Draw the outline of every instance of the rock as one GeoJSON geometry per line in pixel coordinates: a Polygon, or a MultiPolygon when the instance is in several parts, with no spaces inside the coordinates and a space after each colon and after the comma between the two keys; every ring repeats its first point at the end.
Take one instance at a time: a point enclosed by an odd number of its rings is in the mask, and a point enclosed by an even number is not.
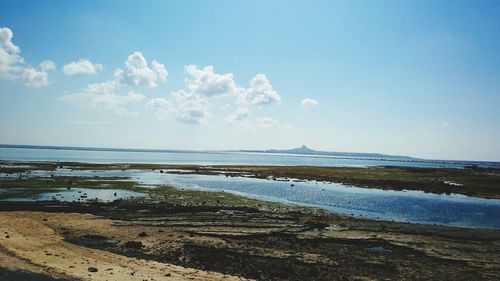
{"type": "Polygon", "coordinates": [[[124,247],[134,249],[141,249],[143,246],[142,242],[138,241],[129,241],[124,244],[124,247]]]}
{"type": "Polygon", "coordinates": [[[103,241],[107,240],[109,239],[105,236],[92,234],[87,234],[83,236],[83,238],[90,239],[90,240],[103,241]]]}
{"type": "Polygon", "coordinates": [[[145,232],[141,232],[141,234],[140,232],[138,236],[141,237],[146,237],[149,235],[145,232]]]}
{"type": "Polygon", "coordinates": [[[93,267],[89,267],[88,270],[90,272],[96,272],[99,270],[97,268],[93,267]]]}

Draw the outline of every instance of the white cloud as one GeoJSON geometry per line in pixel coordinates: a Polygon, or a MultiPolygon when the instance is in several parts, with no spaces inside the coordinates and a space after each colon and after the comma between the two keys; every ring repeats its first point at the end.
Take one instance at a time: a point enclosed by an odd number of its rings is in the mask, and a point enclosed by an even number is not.
{"type": "Polygon", "coordinates": [[[281,102],[281,98],[279,94],[274,90],[271,84],[266,75],[262,74],[257,74],[250,82],[251,86],[243,92],[240,102],[255,105],[265,105],[275,103],[279,104],[281,102]]]}
{"type": "Polygon", "coordinates": [[[26,86],[35,88],[44,86],[48,84],[48,74],[47,72],[42,70],[42,71],[37,70],[31,67],[29,67],[24,69],[22,74],[21,76],[26,86]]]}
{"type": "Polygon", "coordinates": [[[115,74],[116,79],[122,83],[133,86],[142,87],[147,87],[151,88],[157,86],[157,80],[166,81],[168,73],[164,65],[153,60],[151,68],[149,67],[147,62],[142,53],[136,51],[132,54],[128,56],[127,60],[125,62],[125,69],[116,69],[115,74]]]}
{"type": "Polygon", "coordinates": [[[174,117],[177,121],[188,124],[198,124],[206,122],[206,120],[211,114],[208,112],[209,102],[199,96],[181,90],[177,92],[172,93],[170,99],[156,98],[151,100],[147,103],[147,107],[155,109],[157,118],[162,119],[168,117],[174,117]]]}
{"type": "Polygon", "coordinates": [[[158,79],[163,80],[161,81],[166,82],[168,76],[168,72],[165,66],[155,60],[153,60],[152,63],[152,67],[153,71],[157,73],[158,77],[158,79]]]}
{"type": "Polygon", "coordinates": [[[8,28],[0,28],[0,79],[19,81],[23,82],[27,87],[41,87],[46,85],[49,83],[48,78],[48,74],[42,66],[40,70],[38,70],[26,64],[24,60],[20,55],[21,49],[12,42],[13,32],[8,28]]]}
{"type": "Polygon", "coordinates": [[[63,66],[63,71],[66,75],[71,76],[77,74],[95,74],[98,72],[103,70],[103,66],[100,64],[95,64],[90,61],[91,60],[85,59],[79,59],[81,60],[71,62],[63,66]]]}
{"type": "Polygon", "coordinates": [[[189,65],[184,68],[188,76],[185,80],[186,87],[186,91],[193,94],[211,97],[226,95],[231,95],[239,97],[240,104],[263,105],[281,102],[281,98],[277,92],[273,88],[270,82],[264,74],[257,74],[250,82],[250,87],[246,89],[236,84],[233,73],[219,74],[214,72],[213,66],[209,65],[202,68],[193,65],[189,65]]]}
{"type": "Polygon", "coordinates": [[[39,64],[40,69],[44,71],[54,71],[56,70],[56,66],[54,61],[50,60],[44,60],[43,62],[39,64]]]}
{"type": "Polygon", "coordinates": [[[306,98],[302,100],[300,104],[301,104],[302,107],[308,107],[310,108],[315,107],[319,104],[318,101],[310,98],[306,98]]]}
{"type": "MultiPolygon", "coordinates": [[[[117,94],[116,92],[121,89],[126,88],[126,86],[141,86],[152,87],[156,86],[156,80],[166,81],[168,74],[164,65],[153,60],[150,69],[143,55],[139,52],[135,52],[129,56],[125,62],[125,70],[119,69],[115,70],[115,79],[101,83],[91,84],[78,92],[58,98],[58,100],[62,101],[89,105],[93,107],[112,111],[121,115],[134,115],[138,112],[130,112],[126,109],[127,105],[142,102],[145,97],[143,94],[130,91],[126,94],[117,94]]],[[[93,73],[102,70],[102,66],[98,64],[94,64],[87,60],[81,60],[65,65],[64,70],[69,75],[80,73],[93,73]]]]}
{"type": "Polygon", "coordinates": [[[240,107],[234,112],[229,115],[225,118],[226,123],[230,124],[234,124],[235,123],[240,122],[250,117],[251,113],[250,112],[247,108],[244,108],[240,107]]]}
{"type": "Polygon", "coordinates": [[[76,93],[64,96],[57,99],[60,101],[81,104],[93,106],[92,107],[110,110],[120,115],[133,115],[138,113],[130,112],[125,108],[127,104],[141,102],[145,97],[143,94],[137,93],[131,91],[124,95],[115,94],[115,91],[118,85],[115,81],[108,81],[103,83],[90,84],[87,87],[76,93]]]}
{"type": "Polygon", "coordinates": [[[259,128],[278,128],[280,127],[280,123],[276,120],[270,117],[261,117],[257,119],[257,121],[256,126],[259,128]]]}
{"type": "Polygon", "coordinates": [[[13,35],[12,31],[8,28],[0,28],[0,48],[5,51],[9,53],[15,54],[19,54],[21,49],[12,42],[13,35]]]}
{"type": "Polygon", "coordinates": [[[199,68],[194,65],[189,65],[184,68],[189,77],[185,81],[187,91],[191,93],[210,97],[222,95],[237,95],[242,89],[236,85],[234,78],[232,73],[220,74],[214,73],[214,68],[210,65],[203,68],[199,68]]]}
{"type": "MultiPolygon", "coordinates": [[[[156,114],[158,118],[172,117],[181,122],[186,123],[198,124],[206,122],[210,114],[208,110],[210,106],[223,98],[231,97],[236,98],[241,103],[255,105],[261,105],[273,103],[279,103],[281,99],[277,92],[273,90],[272,85],[264,74],[258,74],[251,80],[250,87],[246,89],[237,85],[235,81],[232,73],[219,74],[214,71],[214,67],[210,65],[203,67],[199,67],[195,65],[187,65],[185,68],[186,75],[184,89],[172,93],[170,98],[166,99],[161,98],[152,100],[148,103],[148,107],[156,109],[156,114]]],[[[250,111],[245,108],[239,108],[225,118],[226,122],[232,124],[247,118],[250,116],[250,111]]],[[[222,109],[229,109],[232,105],[216,106],[222,109]]],[[[117,74],[119,76],[123,75],[123,71],[117,74]]]]}

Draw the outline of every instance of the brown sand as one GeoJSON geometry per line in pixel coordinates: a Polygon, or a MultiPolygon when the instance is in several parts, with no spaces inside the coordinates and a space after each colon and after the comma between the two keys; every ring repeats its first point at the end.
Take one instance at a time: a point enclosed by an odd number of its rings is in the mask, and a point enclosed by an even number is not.
{"type": "Polygon", "coordinates": [[[233,280],[244,280],[239,277],[225,275],[218,273],[186,268],[169,264],[127,257],[100,250],[78,246],[64,241],[63,237],[51,228],[51,224],[65,225],[83,229],[102,228],[111,227],[111,221],[86,214],[27,212],[0,212],[0,263],[3,267],[20,269],[52,275],[87,280],[233,280]]]}

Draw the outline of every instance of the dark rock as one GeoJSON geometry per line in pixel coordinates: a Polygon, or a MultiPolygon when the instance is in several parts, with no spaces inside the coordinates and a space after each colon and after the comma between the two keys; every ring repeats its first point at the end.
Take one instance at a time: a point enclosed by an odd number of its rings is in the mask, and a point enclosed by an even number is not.
{"type": "Polygon", "coordinates": [[[145,232],[141,232],[141,234],[140,232],[138,236],[141,237],[146,237],[149,235],[145,232]]]}
{"type": "Polygon", "coordinates": [[[138,241],[129,241],[124,244],[124,247],[134,249],[141,249],[143,246],[142,242],[138,241]]]}
{"type": "Polygon", "coordinates": [[[104,236],[101,235],[87,234],[83,236],[84,238],[94,240],[108,240],[108,238],[104,236]]]}
{"type": "Polygon", "coordinates": [[[96,272],[99,270],[97,268],[93,267],[89,267],[88,270],[90,272],[96,272]]]}

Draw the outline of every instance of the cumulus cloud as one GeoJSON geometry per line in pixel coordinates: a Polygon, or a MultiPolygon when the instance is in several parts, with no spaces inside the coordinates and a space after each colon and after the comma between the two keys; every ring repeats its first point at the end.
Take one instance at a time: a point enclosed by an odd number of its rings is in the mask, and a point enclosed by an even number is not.
{"type": "Polygon", "coordinates": [[[23,82],[27,87],[41,87],[49,84],[47,70],[41,65],[39,70],[27,64],[20,54],[21,52],[20,48],[12,42],[13,34],[10,28],[4,28],[0,28],[0,78],[3,79],[23,82]]]}
{"type": "Polygon", "coordinates": [[[246,89],[243,93],[241,101],[248,104],[257,105],[265,105],[275,103],[279,104],[281,102],[281,98],[279,94],[274,90],[271,84],[266,75],[262,74],[257,74],[250,82],[250,88],[246,89]]]}
{"type": "Polygon", "coordinates": [[[44,60],[43,62],[39,64],[40,69],[44,71],[54,71],[56,70],[56,66],[54,61],[50,60],[44,60]]]}
{"type": "Polygon", "coordinates": [[[48,74],[47,72],[42,70],[42,71],[37,70],[32,67],[29,67],[24,69],[22,74],[21,76],[26,86],[35,88],[44,86],[48,84],[48,74]]]}
{"type": "Polygon", "coordinates": [[[118,85],[115,81],[108,81],[103,83],[90,84],[85,88],[76,93],[64,96],[57,99],[60,101],[81,104],[93,106],[92,107],[110,110],[119,115],[134,115],[134,112],[130,112],[125,108],[128,104],[141,102],[146,97],[142,94],[131,91],[124,95],[115,94],[115,91],[118,85]]]}
{"type": "Polygon", "coordinates": [[[197,95],[180,90],[182,91],[172,93],[170,99],[158,98],[152,99],[147,103],[147,107],[152,108],[156,110],[156,116],[160,119],[171,117],[175,118],[177,121],[188,124],[199,124],[205,122],[210,115],[208,111],[209,106],[208,101],[197,95]]]}
{"type": "Polygon", "coordinates": [[[63,71],[66,75],[70,76],[78,74],[95,74],[98,72],[103,70],[103,66],[100,64],[96,64],[87,59],[79,59],[81,60],[71,62],[63,66],[63,71]]]}
{"type": "Polygon", "coordinates": [[[229,115],[225,118],[226,123],[230,124],[234,124],[235,123],[240,122],[250,117],[251,113],[250,112],[247,108],[244,108],[240,107],[234,112],[229,115]]]}
{"type": "MultiPolygon", "coordinates": [[[[153,99],[148,103],[148,107],[155,109],[158,118],[172,117],[177,120],[184,123],[197,124],[205,122],[210,115],[209,110],[210,105],[217,101],[219,97],[230,98],[235,98],[239,103],[253,105],[262,105],[281,102],[281,98],[273,88],[270,82],[265,75],[261,74],[256,75],[250,82],[250,88],[243,88],[236,83],[232,73],[219,74],[215,72],[214,67],[210,65],[203,67],[199,67],[195,65],[186,65],[185,70],[186,76],[184,89],[175,92],[168,98],[153,99]]],[[[225,121],[230,124],[238,122],[249,117],[251,112],[248,109],[241,107],[226,117],[225,121]]]]}
{"type": "MultiPolygon", "coordinates": [[[[130,112],[125,108],[130,104],[142,102],[146,97],[142,94],[134,91],[130,91],[126,94],[117,93],[121,92],[129,86],[136,86],[155,87],[158,80],[162,81],[166,81],[168,74],[164,65],[153,60],[150,67],[141,52],[135,52],[129,56],[125,62],[125,68],[115,70],[115,78],[106,82],[91,84],[85,88],[75,93],[58,98],[60,101],[83,104],[89,105],[93,107],[112,111],[121,115],[134,115],[138,112],[130,112]]],[[[66,74],[71,75],[78,73],[94,73],[102,70],[102,65],[94,64],[87,60],[80,60],[63,66],[66,74]]],[[[150,106],[155,107],[160,105],[160,101],[152,102],[150,106]]]]}
{"type": "Polygon", "coordinates": [[[244,89],[242,89],[236,85],[232,73],[220,74],[215,73],[213,66],[210,65],[203,68],[199,68],[194,65],[188,65],[184,68],[188,76],[185,81],[187,91],[193,94],[202,95],[210,97],[228,94],[237,94],[244,89]]]}
{"type": "Polygon", "coordinates": [[[226,95],[238,96],[240,103],[255,105],[262,105],[281,102],[281,98],[278,93],[274,90],[266,75],[262,74],[257,74],[250,82],[250,88],[244,88],[240,86],[235,82],[234,75],[230,73],[221,74],[215,73],[213,66],[209,65],[202,68],[194,65],[189,65],[184,68],[188,76],[185,80],[186,87],[186,91],[193,94],[211,97],[226,95]]]}
{"type": "Polygon", "coordinates": [[[300,104],[301,104],[302,107],[306,107],[310,108],[315,107],[319,104],[318,101],[310,98],[306,98],[302,100],[300,104]]]}
{"type": "Polygon", "coordinates": [[[8,28],[0,28],[0,48],[5,51],[9,53],[15,54],[19,54],[20,52],[20,48],[13,43],[12,40],[13,36],[13,32],[8,28]]]}
{"type": "Polygon", "coordinates": [[[116,79],[120,82],[131,86],[142,87],[147,87],[151,88],[157,86],[157,80],[166,81],[168,76],[168,72],[164,65],[160,63],[155,60],[153,60],[150,68],[147,62],[142,53],[137,51],[132,54],[128,56],[127,60],[125,62],[125,69],[116,69],[115,74],[116,79]]]}

